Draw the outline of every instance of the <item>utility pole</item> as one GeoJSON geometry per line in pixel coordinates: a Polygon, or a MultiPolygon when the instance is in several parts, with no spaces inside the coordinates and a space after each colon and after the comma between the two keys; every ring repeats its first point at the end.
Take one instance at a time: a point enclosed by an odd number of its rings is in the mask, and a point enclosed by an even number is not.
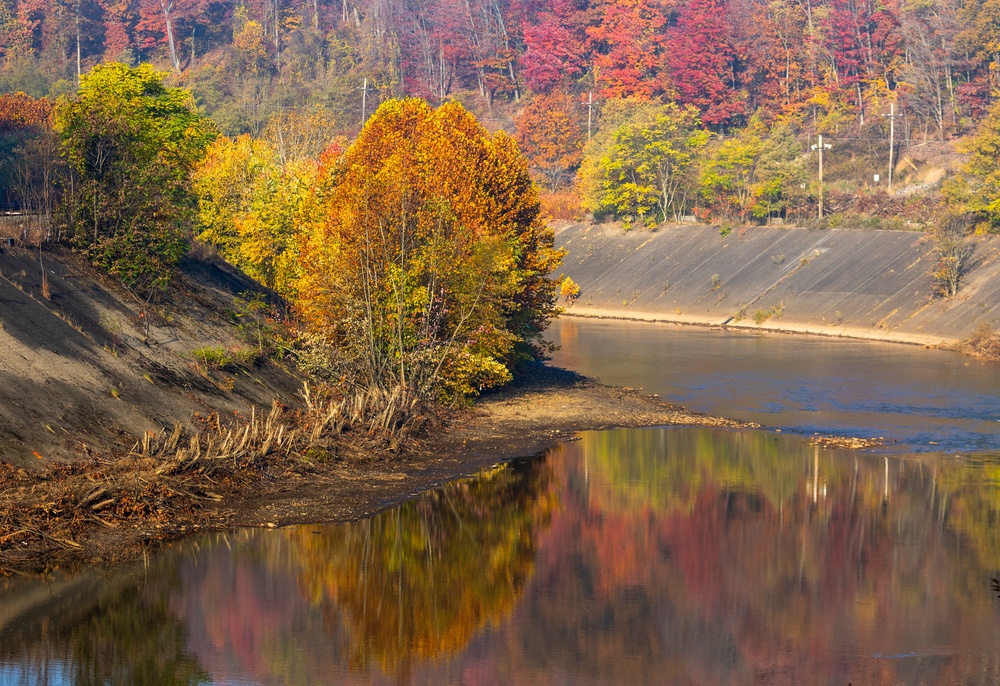
{"type": "Polygon", "coordinates": [[[818,207],[818,218],[822,220],[823,214],[824,188],[823,183],[823,156],[824,150],[830,149],[832,145],[823,143],[823,137],[820,133],[818,136],[818,144],[812,145],[812,149],[818,151],[818,180],[819,184],[818,207]]]}
{"type": "Polygon", "coordinates": [[[366,111],[367,91],[368,91],[367,82],[368,80],[366,76],[364,79],[362,91],[363,95],[362,102],[362,118],[361,122],[363,127],[366,121],[366,111]]]}
{"type": "Polygon", "coordinates": [[[77,88],[79,88],[81,83],[81,49],[80,26],[80,5],[83,0],[77,0],[75,21],[76,35],[76,62],[77,88]]]}
{"type": "Polygon", "coordinates": [[[888,192],[892,194],[893,170],[894,140],[894,121],[895,117],[894,110],[894,103],[890,103],[890,115],[882,115],[888,117],[890,121],[890,136],[888,164],[889,164],[888,173],[888,192]]]}
{"type": "Polygon", "coordinates": [[[588,94],[588,102],[587,106],[588,110],[588,143],[590,142],[592,135],[593,96],[592,90],[588,94]]]}

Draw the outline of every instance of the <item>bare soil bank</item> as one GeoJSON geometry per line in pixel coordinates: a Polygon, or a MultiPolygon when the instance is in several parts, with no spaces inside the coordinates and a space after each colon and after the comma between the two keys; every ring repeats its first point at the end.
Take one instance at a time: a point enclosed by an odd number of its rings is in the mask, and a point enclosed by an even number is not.
{"type": "Polygon", "coordinates": [[[303,388],[301,379],[262,356],[245,358],[222,369],[208,369],[194,352],[206,348],[254,353],[253,345],[240,336],[232,314],[239,309],[238,298],[270,297],[254,282],[217,258],[189,256],[166,296],[150,308],[98,273],[83,259],[59,244],[42,250],[3,247],[0,256],[0,459],[20,467],[35,467],[128,447],[147,432],[158,432],[179,422],[190,426],[195,414],[249,412],[252,407],[267,408],[275,397],[292,398],[303,388]]]}
{"type": "Polygon", "coordinates": [[[0,464],[0,573],[40,572],[87,563],[121,563],[159,549],[164,543],[198,532],[245,526],[262,526],[343,521],[365,517],[424,490],[506,460],[539,453],[580,430],[661,425],[694,425],[738,428],[752,425],[690,412],[634,390],[609,387],[560,369],[537,365],[511,387],[481,399],[473,408],[430,419],[423,433],[396,450],[371,445],[365,436],[347,436],[335,459],[315,459],[305,456],[274,457],[245,469],[232,469],[226,464],[210,470],[162,470],[162,462],[132,454],[103,457],[35,472],[0,464]]]}

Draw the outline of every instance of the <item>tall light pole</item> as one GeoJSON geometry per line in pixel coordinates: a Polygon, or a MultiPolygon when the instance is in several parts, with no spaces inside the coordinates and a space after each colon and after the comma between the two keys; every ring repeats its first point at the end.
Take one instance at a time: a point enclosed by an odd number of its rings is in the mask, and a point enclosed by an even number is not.
{"type": "Polygon", "coordinates": [[[361,124],[363,128],[367,118],[367,100],[368,84],[368,80],[366,76],[363,81],[362,94],[362,115],[361,124]]]}
{"type": "Polygon", "coordinates": [[[818,214],[818,218],[822,220],[823,214],[824,188],[823,181],[823,156],[824,150],[830,149],[832,145],[823,143],[823,137],[820,133],[818,136],[818,143],[811,146],[812,150],[818,151],[818,173],[819,191],[818,214]]]}
{"type": "Polygon", "coordinates": [[[592,130],[593,108],[594,107],[593,100],[593,95],[592,91],[588,93],[588,101],[587,105],[588,111],[588,126],[587,130],[588,134],[588,142],[590,142],[592,135],[592,130]]]}
{"type": "Polygon", "coordinates": [[[890,103],[890,115],[882,115],[889,118],[890,122],[890,135],[889,152],[888,185],[888,191],[891,195],[892,190],[893,174],[894,135],[894,121],[895,117],[894,108],[894,103],[890,103]]]}

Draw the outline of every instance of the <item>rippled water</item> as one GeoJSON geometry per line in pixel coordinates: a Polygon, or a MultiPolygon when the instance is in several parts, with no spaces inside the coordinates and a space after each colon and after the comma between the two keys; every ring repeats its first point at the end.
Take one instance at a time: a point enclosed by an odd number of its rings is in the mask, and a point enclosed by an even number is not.
{"type": "Polygon", "coordinates": [[[814,430],[890,436],[897,451],[877,454],[822,449],[796,433],[659,428],[586,433],[546,454],[460,481],[364,521],[340,525],[239,531],[187,541],[139,566],[62,577],[8,581],[0,589],[0,684],[11,684],[629,684],[1000,684],[1000,605],[990,584],[1000,571],[1000,454],[968,452],[977,447],[996,449],[997,370],[951,354],[892,346],[756,337],[595,322],[567,323],[558,327],[559,362],[610,382],[646,388],[703,410],[753,419],[806,434],[814,430]],[[932,442],[963,454],[923,452],[932,442]]]}
{"type": "Polygon", "coordinates": [[[773,334],[761,335],[644,323],[563,318],[552,327],[549,336],[559,347],[553,362],[612,384],[640,387],[696,410],[743,419],[804,434],[817,432],[862,437],[885,437],[897,442],[897,449],[908,451],[1000,451],[1000,364],[982,362],[952,352],[895,344],[773,334]]]}

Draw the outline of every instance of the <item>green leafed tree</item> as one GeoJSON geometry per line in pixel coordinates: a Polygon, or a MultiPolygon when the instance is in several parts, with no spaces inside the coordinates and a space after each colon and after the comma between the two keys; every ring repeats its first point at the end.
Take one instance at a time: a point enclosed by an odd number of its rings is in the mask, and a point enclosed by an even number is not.
{"type": "Polygon", "coordinates": [[[120,279],[127,288],[145,297],[168,282],[174,266],[184,254],[196,209],[196,199],[191,189],[190,172],[216,134],[213,125],[197,113],[188,91],[164,86],[163,76],[147,64],[133,68],[119,62],[99,65],[83,77],[76,97],[62,99],[56,108],[55,123],[63,151],[75,175],[74,192],[68,195],[63,208],[72,232],[73,242],[99,267],[120,279]]]}
{"type": "Polygon", "coordinates": [[[980,124],[974,136],[960,147],[969,157],[959,176],[947,180],[942,188],[951,208],[972,213],[983,219],[977,230],[997,231],[1000,226],[1000,100],[992,106],[987,116],[980,124]]]}
{"type": "Polygon", "coordinates": [[[670,218],[677,219],[685,212],[693,198],[694,183],[691,173],[697,154],[707,143],[710,134],[702,128],[697,109],[690,107],[681,107],[673,103],[662,105],[623,100],[614,111],[606,112],[601,134],[595,137],[585,149],[585,157],[581,170],[581,184],[584,206],[596,215],[615,215],[623,218],[636,217],[644,223],[670,218]]]}
{"type": "Polygon", "coordinates": [[[773,216],[780,216],[801,193],[795,192],[805,180],[802,164],[802,145],[781,125],[769,131],[765,123],[755,115],[744,129],[725,139],[708,154],[701,174],[701,194],[704,201],[714,214],[742,221],[763,220],[773,216]]]}

